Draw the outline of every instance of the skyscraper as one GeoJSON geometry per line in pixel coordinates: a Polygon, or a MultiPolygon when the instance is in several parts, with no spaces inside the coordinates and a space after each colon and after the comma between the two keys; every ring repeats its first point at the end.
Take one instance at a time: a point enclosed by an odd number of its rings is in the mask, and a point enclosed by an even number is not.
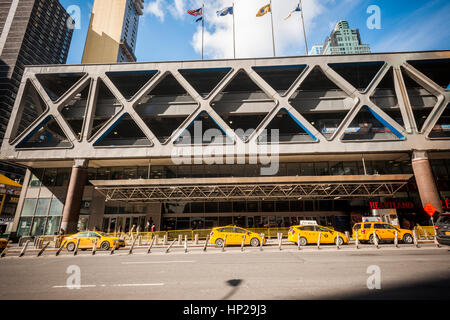
{"type": "Polygon", "coordinates": [[[331,33],[329,37],[327,37],[324,43],[323,48],[320,54],[324,55],[347,54],[353,54],[370,53],[370,47],[366,44],[362,44],[359,29],[350,29],[349,26],[348,21],[344,20],[340,20],[336,25],[334,29],[331,33]]]}
{"type": "Polygon", "coordinates": [[[88,63],[104,63],[127,62],[135,62],[136,58],[134,53],[136,44],[139,16],[143,14],[143,4],[144,0],[95,0],[92,11],[89,28],[86,40],[82,61],[83,64],[88,63]]]}
{"type": "MultiPolygon", "coordinates": [[[[58,0],[0,0],[0,139],[3,139],[22,77],[25,65],[54,64],[65,64],[68,53],[73,31],[72,25],[73,21],[58,0]]],[[[14,180],[22,178],[25,170],[12,165],[0,162],[0,173],[14,180]]],[[[34,119],[29,109],[25,108],[23,117],[28,117],[31,123],[34,119]]]]}
{"type": "Polygon", "coordinates": [[[310,52],[307,54],[312,55],[320,55],[323,48],[323,45],[314,45],[313,47],[312,45],[310,52]]]}

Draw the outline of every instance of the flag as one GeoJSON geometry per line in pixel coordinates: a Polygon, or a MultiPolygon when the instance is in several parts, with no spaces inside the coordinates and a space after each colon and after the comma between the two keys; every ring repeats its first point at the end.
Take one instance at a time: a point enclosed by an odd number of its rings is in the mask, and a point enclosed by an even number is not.
{"type": "Polygon", "coordinates": [[[203,20],[203,16],[201,16],[201,17],[195,20],[195,22],[198,22],[203,20]]]}
{"type": "Polygon", "coordinates": [[[233,14],[233,7],[227,7],[221,10],[216,12],[217,14],[217,16],[224,16],[228,14],[233,14]]]}
{"type": "Polygon", "coordinates": [[[200,15],[201,17],[202,13],[202,8],[198,8],[200,9],[192,10],[188,10],[187,13],[194,16],[198,16],[200,15]]]}
{"type": "Polygon", "coordinates": [[[271,8],[270,4],[268,4],[264,6],[260,9],[259,10],[256,15],[256,17],[260,17],[264,15],[269,12],[271,12],[271,8]]]}
{"type": "Polygon", "coordinates": [[[291,17],[292,13],[296,12],[300,12],[301,11],[300,4],[297,4],[297,7],[289,13],[289,15],[284,19],[286,20],[291,17]]]}

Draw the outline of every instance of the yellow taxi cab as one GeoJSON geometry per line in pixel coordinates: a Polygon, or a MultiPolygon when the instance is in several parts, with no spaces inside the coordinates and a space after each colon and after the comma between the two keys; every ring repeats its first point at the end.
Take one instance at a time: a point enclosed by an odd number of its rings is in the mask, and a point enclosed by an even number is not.
{"type": "Polygon", "coordinates": [[[1,252],[7,247],[8,241],[6,239],[2,238],[0,238],[0,252],[1,252]]]}
{"type": "Polygon", "coordinates": [[[329,244],[336,243],[339,235],[339,245],[348,244],[349,239],[346,235],[339,232],[335,231],[330,228],[325,227],[318,225],[297,225],[295,226],[291,226],[288,233],[288,241],[296,243],[300,242],[300,245],[304,246],[311,243],[316,244],[318,240],[319,234],[321,234],[320,243],[325,244],[329,244]]]}
{"type": "Polygon", "coordinates": [[[399,228],[389,223],[383,222],[360,222],[362,223],[357,223],[353,226],[353,230],[352,237],[356,240],[356,233],[358,236],[358,240],[363,242],[367,241],[373,244],[373,231],[375,231],[378,241],[393,241],[395,237],[395,231],[399,232],[398,233],[398,239],[403,242],[409,244],[413,243],[413,234],[411,230],[399,228]]]}
{"type": "Polygon", "coordinates": [[[222,247],[224,243],[225,236],[226,234],[226,245],[241,245],[244,236],[245,234],[245,238],[244,245],[250,245],[255,247],[260,245],[262,240],[263,246],[266,242],[266,238],[263,239],[259,234],[250,231],[239,227],[233,226],[227,226],[223,227],[216,227],[211,230],[209,242],[216,245],[216,247],[222,247]]]}
{"type": "Polygon", "coordinates": [[[80,240],[78,248],[84,250],[88,249],[92,249],[96,240],[97,240],[97,248],[100,248],[104,250],[108,250],[116,244],[116,248],[125,246],[125,241],[117,237],[114,237],[102,232],[96,231],[82,231],[70,236],[64,237],[63,240],[68,251],[74,251],[79,238],[80,240]]]}

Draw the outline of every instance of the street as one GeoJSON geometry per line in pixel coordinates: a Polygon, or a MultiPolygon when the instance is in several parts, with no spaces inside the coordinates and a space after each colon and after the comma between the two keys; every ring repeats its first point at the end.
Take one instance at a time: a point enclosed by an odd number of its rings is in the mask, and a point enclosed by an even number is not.
{"type": "Polygon", "coordinates": [[[344,246],[338,251],[335,246],[322,246],[320,250],[313,245],[298,251],[296,246],[286,246],[280,251],[276,246],[260,248],[246,247],[243,253],[239,247],[227,247],[224,252],[217,248],[210,248],[205,252],[199,247],[193,247],[185,254],[183,247],[176,247],[166,254],[164,248],[154,248],[149,255],[145,249],[135,249],[131,256],[124,248],[112,255],[104,251],[98,251],[94,257],[89,251],[80,252],[76,257],[66,252],[56,257],[53,252],[37,258],[35,254],[22,257],[12,256],[0,259],[0,299],[220,299],[403,299],[448,299],[450,288],[450,254],[448,247],[437,248],[431,244],[422,244],[420,248],[409,245],[401,245],[399,249],[384,243],[380,249],[367,245],[358,250],[353,246],[344,246]],[[374,265],[380,268],[380,289],[368,289],[367,283],[374,265]],[[76,271],[80,276],[79,289],[71,288],[76,271]]]}

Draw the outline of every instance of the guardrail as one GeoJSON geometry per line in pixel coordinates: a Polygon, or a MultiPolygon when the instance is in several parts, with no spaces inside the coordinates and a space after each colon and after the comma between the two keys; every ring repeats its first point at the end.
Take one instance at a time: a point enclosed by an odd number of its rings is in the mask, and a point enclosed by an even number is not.
{"type": "Polygon", "coordinates": [[[414,229],[416,232],[418,238],[421,239],[423,238],[428,239],[434,238],[436,231],[434,227],[435,226],[415,226],[414,229]]]}
{"type": "MultiPolygon", "coordinates": [[[[165,235],[167,240],[168,241],[176,239],[181,235],[183,239],[186,235],[188,239],[194,241],[197,234],[199,239],[205,239],[211,233],[212,229],[198,229],[170,230],[166,231],[144,232],[126,232],[118,232],[108,233],[108,235],[117,237],[122,238],[126,240],[131,240],[140,236],[143,242],[149,242],[156,235],[159,239],[163,239],[165,235]]],[[[245,229],[259,234],[264,233],[268,239],[277,238],[279,233],[281,233],[283,237],[287,238],[289,229],[288,227],[283,227],[279,228],[251,228],[245,229]]]]}
{"type": "MultiPolygon", "coordinates": [[[[139,244],[145,245],[149,245],[156,235],[155,244],[163,243],[164,238],[167,242],[177,240],[180,236],[184,239],[186,236],[189,241],[195,241],[196,239],[205,240],[211,232],[212,229],[185,229],[183,230],[173,230],[149,232],[118,232],[108,233],[108,235],[121,238],[130,243],[137,239],[139,244]]],[[[273,238],[278,239],[280,233],[282,238],[287,238],[289,229],[288,227],[281,227],[279,228],[248,228],[247,230],[260,234],[263,234],[269,240],[273,238]]],[[[39,237],[40,241],[36,241],[36,248],[42,248],[43,244],[49,242],[51,247],[59,248],[64,238],[71,235],[44,235],[39,237]]],[[[433,226],[417,226],[413,228],[416,232],[418,239],[432,239],[435,235],[435,230],[433,226]]],[[[23,243],[28,239],[23,239],[23,243]]]]}

